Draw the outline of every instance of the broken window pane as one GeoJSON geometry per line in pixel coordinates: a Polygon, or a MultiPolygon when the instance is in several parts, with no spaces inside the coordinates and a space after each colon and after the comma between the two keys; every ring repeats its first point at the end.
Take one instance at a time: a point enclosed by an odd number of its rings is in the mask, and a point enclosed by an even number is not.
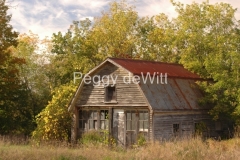
{"type": "Polygon", "coordinates": [[[139,121],[139,131],[143,131],[144,129],[143,125],[143,121],[139,121]]]}
{"type": "Polygon", "coordinates": [[[132,129],[131,126],[131,120],[128,120],[127,123],[127,130],[131,130],[132,129]]]}
{"type": "Polygon", "coordinates": [[[97,120],[94,120],[94,129],[97,130],[97,120]]]}
{"type": "Polygon", "coordinates": [[[101,117],[100,117],[102,120],[105,119],[105,114],[104,110],[101,110],[101,117]]]}
{"type": "Polygon", "coordinates": [[[97,119],[97,111],[93,111],[93,116],[94,114],[93,119],[97,119]]]}
{"type": "Polygon", "coordinates": [[[83,114],[82,110],[79,110],[79,119],[83,119],[83,114]]]}
{"type": "Polygon", "coordinates": [[[137,126],[137,121],[132,121],[132,130],[136,130],[137,126]]]}
{"type": "Polygon", "coordinates": [[[136,113],[133,112],[132,115],[132,121],[134,121],[135,123],[136,119],[136,113]]]}
{"type": "Polygon", "coordinates": [[[139,120],[144,120],[144,114],[145,113],[141,112],[139,114],[139,120]]]}
{"type": "Polygon", "coordinates": [[[82,120],[79,120],[79,128],[82,129],[84,127],[83,124],[82,120]]]}
{"type": "Polygon", "coordinates": [[[101,127],[100,128],[104,130],[105,128],[106,130],[105,125],[105,121],[103,120],[101,120],[100,125],[101,127]]]}
{"type": "Polygon", "coordinates": [[[144,115],[144,120],[148,120],[148,112],[145,112],[144,115]]]}
{"type": "Polygon", "coordinates": [[[105,95],[105,101],[108,102],[112,101],[116,101],[116,91],[115,86],[111,87],[113,86],[108,86],[107,88],[106,86],[105,95]]]}
{"type": "Polygon", "coordinates": [[[87,130],[87,120],[83,120],[83,126],[84,128],[82,129],[87,130]]]}
{"type": "Polygon", "coordinates": [[[131,120],[131,113],[129,112],[127,112],[127,120],[131,120]]]}
{"type": "Polygon", "coordinates": [[[104,130],[107,129],[108,129],[108,110],[101,110],[100,113],[100,129],[104,130]]]}
{"type": "Polygon", "coordinates": [[[173,133],[175,134],[179,132],[179,124],[173,124],[173,133]]]}
{"type": "Polygon", "coordinates": [[[88,112],[83,110],[79,110],[79,129],[84,130],[88,129],[87,128],[86,123],[87,125],[87,122],[88,112]]]}
{"type": "Polygon", "coordinates": [[[109,130],[108,129],[108,125],[109,123],[107,119],[105,122],[105,129],[109,130]]]}
{"type": "Polygon", "coordinates": [[[89,120],[89,129],[94,129],[94,127],[93,120],[89,120]]]}
{"type": "Polygon", "coordinates": [[[148,119],[148,114],[149,116],[148,111],[140,111],[139,116],[139,131],[148,132],[148,122],[149,124],[148,119]]]}
{"type": "Polygon", "coordinates": [[[93,119],[94,116],[92,111],[91,110],[89,119],[93,119]]]}
{"type": "Polygon", "coordinates": [[[148,131],[148,121],[144,121],[144,131],[148,131]]]}
{"type": "Polygon", "coordinates": [[[105,110],[105,119],[108,119],[108,110],[105,110]]]}

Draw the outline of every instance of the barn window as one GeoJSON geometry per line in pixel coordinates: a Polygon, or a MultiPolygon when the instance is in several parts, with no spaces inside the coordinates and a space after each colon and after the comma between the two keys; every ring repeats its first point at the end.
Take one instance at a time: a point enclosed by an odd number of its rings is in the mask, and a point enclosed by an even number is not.
{"type": "Polygon", "coordinates": [[[137,126],[136,119],[136,113],[133,111],[127,111],[126,116],[127,130],[128,131],[135,131],[136,129],[136,124],[137,126]]]}
{"type": "Polygon", "coordinates": [[[90,111],[90,114],[88,122],[89,124],[89,130],[95,129],[96,131],[97,129],[97,118],[98,112],[96,111],[90,111]]]}
{"type": "Polygon", "coordinates": [[[139,131],[147,132],[148,130],[148,111],[139,111],[139,131]]]}
{"type": "Polygon", "coordinates": [[[117,101],[116,100],[116,87],[114,86],[107,86],[105,90],[105,102],[117,101]]]}
{"type": "Polygon", "coordinates": [[[105,130],[109,129],[108,128],[108,110],[101,110],[100,113],[100,129],[105,130]]]}
{"type": "Polygon", "coordinates": [[[88,114],[87,111],[81,110],[79,110],[79,129],[81,129],[83,131],[87,129],[87,118],[88,114]]]}
{"type": "Polygon", "coordinates": [[[173,124],[173,132],[174,136],[178,136],[180,130],[179,125],[180,124],[173,124]]]}

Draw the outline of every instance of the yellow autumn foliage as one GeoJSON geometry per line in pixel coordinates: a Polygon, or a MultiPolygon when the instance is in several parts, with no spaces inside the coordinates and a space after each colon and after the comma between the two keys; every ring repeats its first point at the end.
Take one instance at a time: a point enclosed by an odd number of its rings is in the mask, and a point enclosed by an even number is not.
{"type": "Polygon", "coordinates": [[[70,135],[71,119],[71,115],[68,111],[68,105],[70,101],[72,96],[76,89],[76,86],[72,84],[66,84],[68,85],[63,85],[58,88],[55,89],[53,95],[54,95],[52,99],[48,104],[45,109],[42,110],[36,117],[36,119],[37,127],[33,133],[33,138],[35,138],[41,140],[65,140],[69,139],[70,135]]]}

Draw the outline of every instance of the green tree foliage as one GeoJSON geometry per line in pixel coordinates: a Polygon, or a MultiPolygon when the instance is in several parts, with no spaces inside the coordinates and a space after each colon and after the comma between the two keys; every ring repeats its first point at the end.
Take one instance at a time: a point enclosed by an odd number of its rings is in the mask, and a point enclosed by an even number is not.
{"type": "Polygon", "coordinates": [[[12,26],[9,24],[11,17],[11,15],[8,15],[7,12],[9,8],[5,3],[5,0],[0,0],[0,51],[2,52],[7,50],[8,48],[9,47],[13,45],[14,46],[18,45],[17,44],[17,40],[18,33],[12,30],[12,26]]]}
{"type": "Polygon", "coordinates": [[[95,19],[93,26],[91,37],[93,43],[98,49],[96,54],[100,59],[104,59],[107,57],[114,57],[133,58],[137,57],[138,53],[136,51],[136,29],[138,25],[138,21],[139,17],[136,11],[134,11],[132,7],[123,2],[118,3],[114,2],[110,4],[110,8],[108,12],[103,12],[102,16],[95,19]]]}
{"type": "Polygon", "coordinates": [[[20,68],[20,75],[23,80],[26,84],[29,91],[29,96],[27,100],[28,100],[34,115],[34,116],[38,114],[47,104],[50,99],[51,94],[50,91],[50,84],[48,76],[48,73],[49,57],[45,54],[39,51],[38,45],[40,42],[38,36],[30,32],[29,34],[20,34],[18,40],[18,46],[14,48],[14,47],[11,48],[14,56],[16,57],[25,59],[25,65],[20,68]],[[37,51],[41,53],[37,53],[37,52],[37,51]]]}
{"type": "Polygon", "coordinates": [[[63,84],[69,83],[73,78],[73,73],[76,71],[80,72],[85,73],[90,69],[97,64],[94,57],[93,47],[89,43],[87,39],[90,31],[90,27],[91,23],[89,19],[81,21],[75,21],[70,27],[67,33],[64,35],[60,32],[57,34],[53,34],[52,43],[53,44],[52,51],[54,54],[50,61],[51,62],[49,66],[51,68],[49,71],[49,75],[51,82],[53,88],[63,84]]]}
{"type": "Polygon", "coordinates": [[[149,52],[145,54],[148,54],[151,58],[149,59],[165,62],[173,62],[177,63],[178,62],[180,57],[175,43],[176,35],[175,31],[176,32],[175,24],[174,22],[169,20],[169,19],[166,14],[160,13],[162,14],[157,15],[152,18],[153,20],[154,26],[152,25],[153,26],[151,32],[148,32],[147,39],[142,43],[148,43],[145,45],[147,45],[149,49],[147,51],[149,52]]]}
{"type": "Polygon", "coordinates": [[[44,140],[67,140],[70,138],[71,120],[71,115],[68,111],[68,106],[71,98],[76,90],[76,86],[72,84],[68,84],[64,85],[59,86],[61,87],[55,88],[52,99],[49,103],[44,110],[37,115],[37,119],[36,120],[37,124],[37,128],[36,129],[33,133],[33,137],[37,139],[44,140]]]}
{"type": "Polygon", "coordinates": [[[0,134],[10,134],[27,133],[28,131],[33,117],[32,116],[31,111],[29,111],[27,107],[28,105],[26,101],[26,100],[28,96],[28,91],[26,85],[21,80],[18,75],[19,73],[18,67],[25,63],[23,59],[21,59],[9,56],[4,56],[5,61],[3,63],[1,62],[0,70],[1,74],[0,79],[0,134]]]}
{"type": "Polygon", "coordinates": [[[187,68],[199,74],[201,77],[209,79],[213,83],[200,83],[206,94],[205,98],[201,101],[204,103],[210,103],[214,106],[210,114],[216,119],[229,117],[233,118],[239,115],[238,109],[240,104],[239,98],[239,91],[240,85],[239,76],[240,66],[239,37],[239,25],[234,16],[236,10],[232,8],[229,4],[223,3],[218,3],[213,5],[208,2],[203,2],[202,4],[194,3],[186,6],[180,3],[173,2],[179,15],[176,19],[176,26],[178,26],[176,37],[176,42],[180,55],[180,62],[187,68]]]}
{"type": "Polygon", "coordinates": [[[19,71],[21,67],[22,67],[26,64],[25,59],[13,56],[11,46],[16,47],[18,43],[17,39],[18,33],[13,31],[12,32],[12,27],[9,23],[12,15],[7,15],[7,10],[10,8],[5,4],[5,0],[1,0],[0,3],[0,134],[28,134],[30,131],[32,119],[33,118],[31,109],[30,111],[27,105],[29,105],[27,100],[29,92],[25,82],[21,78],[19,75],[19,71]]]}

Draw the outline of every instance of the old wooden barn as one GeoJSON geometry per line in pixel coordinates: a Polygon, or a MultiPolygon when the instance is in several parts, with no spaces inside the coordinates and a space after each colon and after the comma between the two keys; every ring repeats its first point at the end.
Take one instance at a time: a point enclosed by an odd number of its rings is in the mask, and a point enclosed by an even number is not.
{"type": "Polygon", "coordinates": [[[144,135],[149,140],[167,140],[177,136],[180,137],[191,136],[195,133],[199,126],[205,136],[216,136],[217,132],[222,130],[223,126],[218,122],[213,122],[207,113],[208,108],[198,105],[198,99],[203,96],[195,82],[202,79],[199,76],[186,70],[182,65],[149,61],[127,59],[109,58],[89,72],[79,86],[76,93],[73,98],[69,107],[69,111],[73,111],[74,115],[72,130],[72,140],[80,138],[82,133],[94,130],[102,131],[109,130],[110,135],[116,140],[119,145],[127,146],[136,143],[137,139],[140,135],[144,135]]]}

